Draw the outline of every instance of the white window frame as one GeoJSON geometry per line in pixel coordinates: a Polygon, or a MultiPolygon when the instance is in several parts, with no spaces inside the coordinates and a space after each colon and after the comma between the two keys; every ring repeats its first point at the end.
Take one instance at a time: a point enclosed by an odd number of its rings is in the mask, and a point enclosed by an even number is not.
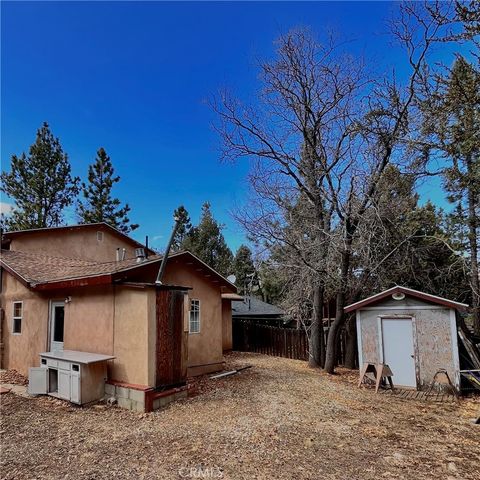
{"type": "Polygon", "coordinates": [[[23,315],[24,311],[23,306],[23,301],[13,301],[12,310],[12,334],[15,335],[21,335],[22,333],[23,315]],[[18,304],[22,305],[21,306],[21,315],[16,317],[15,312],[15,306],[18,304]],[[16,320],[20,320],[20,331],[18,332],[15,331],[15,322],[16,320]]]}
{"type": "Polygon", "coordinates": [[[199,334],[201,330],[200,325],[201,327],[201,309],[200,300],[196,299],[190,299],[189,318],[189,333],[192,334],[199,334]],[[197,314],[197,318],[196,320],[192,319],[193,314],[197,314]],[[192,324],[197,326],[196,329],[192,329],[192,324]],[[194,311],[193,307],[195,304],[197,307],[194,311]]]}

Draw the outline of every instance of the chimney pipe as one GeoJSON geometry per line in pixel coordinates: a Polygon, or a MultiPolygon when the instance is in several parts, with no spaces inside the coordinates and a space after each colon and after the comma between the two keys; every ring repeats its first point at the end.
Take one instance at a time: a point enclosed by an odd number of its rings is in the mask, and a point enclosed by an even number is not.
{"type": "Polygon", "coordinates": [[[122,250],[122,255],[121,259],[122,261],[125,260],[126,254],[126,250],[124,247],[122,250]]]}
{"type": "Polygon", "coordinates": [[[149,238],[147,234],[146,236],[145,241],[145,259],[149,258],[148,257],[149,242],[149,238]]]}
{"type": "Polygon", "coordinates": [[[120,250],[119,246],[116,250],[116,261],[118,262],[120,259],[120,250]]]}
{"type": "Polygon", "coordinates": [[[174,238],[180,222],[180,218],[178,216],[174,216],[175,223],[169,242],[165,251],[164,254],[157,276],[155,283],[158,285],[162,285],[162,279],[168,258],[169,252],[171,248],[174,238]]]}

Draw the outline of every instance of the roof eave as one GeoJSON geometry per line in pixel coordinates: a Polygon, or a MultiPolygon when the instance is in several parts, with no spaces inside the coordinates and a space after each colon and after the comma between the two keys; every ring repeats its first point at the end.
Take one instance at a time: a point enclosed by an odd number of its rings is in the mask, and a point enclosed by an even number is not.
{"type": "Polygon", "coordinates": [[[0,260],[0,266],[11,275],[19,280],[23,285],[27,287],[31,287],[30,282],[16,271],[7,264],[2,260],[0,260]]]}
{"type": "Polygon", "coordinates": [[[469,305],[447,299],[433,295],[424,293],[407,287],[395,286],[391,288],[367,298],[349,305],[344,308],[344,313],[349,313],[358,310],[374,303],[376,303],[396,293],[403,293],[419,299],[445,306],[446,307],[461,310],[465,310],[469,308],[469,305]]]}
{"type": "Polygon", "coordinates": [[[93,286],[105,285],[112,284],[112,274],[103,274],[95,276],[88,277],[84,277],[48,282],[39,282],[31,284],[31,288],[38,291],[55,290],[80,287],[93,286]]]}

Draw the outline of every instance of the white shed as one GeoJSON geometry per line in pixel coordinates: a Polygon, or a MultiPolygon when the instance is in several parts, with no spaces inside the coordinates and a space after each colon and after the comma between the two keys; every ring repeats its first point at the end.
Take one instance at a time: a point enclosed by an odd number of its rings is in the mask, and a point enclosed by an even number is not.
{"type": "Polygon", "coordinates": [[[456,311],[468,309],[468,305],[400,286],[396,286],[385,291],[345,307],[345,312],[356,312],[359,365],[366,363],[381,364],[388,364],[393,373],[393,379],[395,386],[410,388],[423,389],[431,385],[437,372],[441,369],[445,369],[455,387],[460,389],[460,372],[457,334],[456,311]]]}

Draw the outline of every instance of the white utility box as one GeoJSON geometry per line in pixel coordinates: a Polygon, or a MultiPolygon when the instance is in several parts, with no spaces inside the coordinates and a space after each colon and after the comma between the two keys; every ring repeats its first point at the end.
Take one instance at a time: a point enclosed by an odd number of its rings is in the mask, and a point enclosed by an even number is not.
{"type": "Polygon", "coordinates": [[[83,404],[102,399],[104,395],[104,386],[107,375],[107,361],[116,357],[106,355],[67,350],[40,353],[40,367],[30,368],[28,392],[33,395],[40,394],[46,394],[78,404],[83,404]]]}

